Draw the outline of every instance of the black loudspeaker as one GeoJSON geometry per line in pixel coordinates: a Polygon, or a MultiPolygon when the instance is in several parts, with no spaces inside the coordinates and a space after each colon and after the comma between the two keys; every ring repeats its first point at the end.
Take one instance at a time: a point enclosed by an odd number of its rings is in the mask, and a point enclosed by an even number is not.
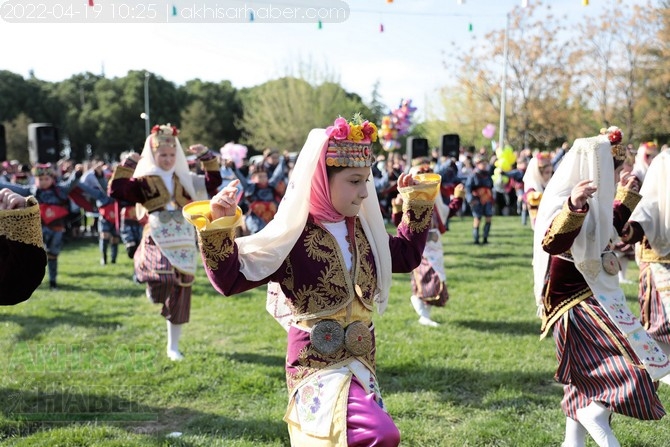
{"type": "Polygon", "coordinates": [[[0,124],[0,161],[3,161],[7,160],[7,149],[6,136],[5,129],[4,125],[0,124]]]}
{"type": "Polygon", "coordinates": [[[32,164],[39,163],[55,163],[59,160],[60,154],[60,142],[57,128],[49,123],[33,123],[28,126],[29,159],[32,164]]]}
{"type": "Polygon", "coordinates": [[[442,155],[450,158],[454,158],[458,159],[460,151],[460,136],[457,134],[443,134],[441,142],[441,151],[442,155]]]}
{"type": "Polygon", "coordinates": [[[426,157],[430,157],[430,152],[427,138],[409,137],[407,139],[407,160],[410,161],[416,158],[426,157]]]}

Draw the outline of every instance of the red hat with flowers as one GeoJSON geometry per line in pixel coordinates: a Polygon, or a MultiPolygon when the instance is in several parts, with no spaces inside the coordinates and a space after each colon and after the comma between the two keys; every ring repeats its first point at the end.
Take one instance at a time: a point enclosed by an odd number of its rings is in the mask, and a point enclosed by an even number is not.
{"type": "Polygon", "coordinates": [[[326,127],[326,133],[329,137],[326,155],[326,165],[333,167],[369,167],[373,164],[375,160],[371,144],[377,141],[377,126],[373,123],[363,119],[360,113],[356,113],[352,119],[348,121],[342,117],[338,117],[331,126],[326,127]]]}

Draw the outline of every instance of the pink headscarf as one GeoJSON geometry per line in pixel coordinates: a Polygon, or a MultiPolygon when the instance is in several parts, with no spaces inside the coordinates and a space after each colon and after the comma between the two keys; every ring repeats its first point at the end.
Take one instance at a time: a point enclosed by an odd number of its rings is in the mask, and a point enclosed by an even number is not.
{"type": "Polygon", "coordinates": [[[328,145],[328,141],[326,141],[323,147],[313,176],[310,197],[310,213],[317,222],[338,222],[344,220],[345,216],[339,213],[333,208],[330,196],[329,182],[326,169],[325,156],[328,145]]]}

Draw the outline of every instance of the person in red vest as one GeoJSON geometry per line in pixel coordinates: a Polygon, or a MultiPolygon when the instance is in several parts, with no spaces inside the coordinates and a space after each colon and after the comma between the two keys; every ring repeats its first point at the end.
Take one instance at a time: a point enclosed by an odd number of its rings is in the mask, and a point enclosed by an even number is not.
{"type": "Polygon", "coordinates": [[[111,249],[111,264],[116,263],[118,252],[118,246],[120,241],[118,216],[119,206],[116,200],[110,197],[107,192],[108,186],[108,178],[111,177],[111,172],[105,170],[105,163],[99,160],[93,162],[92,169],[88,170],[82,177],[80,182],[92,190],[92,196],[96,202],[96,206],[100,215],[98,222],[99,248],[101,255],[100,264],[105,266],[108,262],[108,249],[111,249]]]}

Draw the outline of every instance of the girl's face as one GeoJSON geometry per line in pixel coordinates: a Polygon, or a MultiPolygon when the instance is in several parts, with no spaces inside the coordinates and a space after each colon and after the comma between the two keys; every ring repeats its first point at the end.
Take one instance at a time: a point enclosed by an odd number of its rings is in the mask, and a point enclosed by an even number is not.
{"type": "Polygon", "coordinates": [[[41,189],[47,189],[51,187],[53,185],[54,181],[53,177],[49,175],[41,175],[36,177],[36,183],[38,188],[41,189]]]}
{"type": "Polygon", "coordinates": [[[329,179],[329,183],[331,202],[335,210],[339,213],[347,217],[351,217],[357,215],[360,209],[362,201],[368,196],[367,187],[366,183],[370,174],[370,168],[366,167],[358,168],[347,168],[333,174],[329,179]]]}
{"type": "Polygon", "coordinates": [[[173,168],[176,162],[176,148],[171,146],[163,145],[160,145],[154,154],[155,161],[158,166],[163,170],[167,171],[173,168]]]}

